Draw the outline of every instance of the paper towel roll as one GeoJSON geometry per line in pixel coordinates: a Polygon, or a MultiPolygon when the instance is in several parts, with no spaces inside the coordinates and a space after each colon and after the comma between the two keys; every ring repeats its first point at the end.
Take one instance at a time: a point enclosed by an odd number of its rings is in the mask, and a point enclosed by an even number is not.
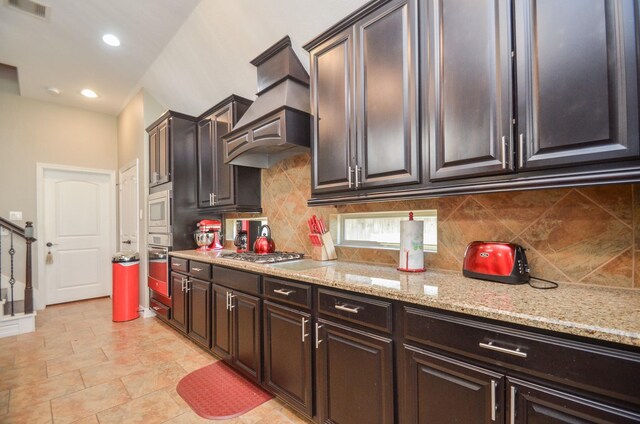
{"type": "Polygon", "coordinates": [[[423,239],[423,229],[424,225],[423,221],[414,221],[411,213],[409,221],[401,221],[400,226],[400,247],[399,264],[398,269],[402,271],[417,272],[425,271],[424,264],[423,239]]]}

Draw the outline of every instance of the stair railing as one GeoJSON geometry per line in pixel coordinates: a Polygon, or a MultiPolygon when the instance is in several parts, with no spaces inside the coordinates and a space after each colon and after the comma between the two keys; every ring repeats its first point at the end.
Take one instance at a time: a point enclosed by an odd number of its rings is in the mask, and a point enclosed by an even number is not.
{"type": "MultiPolygon", "coordinates": [[[[24,313],[27,314],[33,313],[33,296],[32,273],[32,243],[37,240],[33,237],[34,233],[34,228],[32,222],[27,221],[24,229],[5,219],[0,216],[0,228],[9,232],[9,250],[8,248],[10,270],[9,277],[9,285],[8,289],[10,294],[9,303],[9,311],[11,316],[15,315],[15,309],[14,286],[16,282],[15,275],[15,258],[16,250],[14,246],[14,236],[24,239],[26,245],[25,272],[24,307],[24,313]]],[[[2,276],[2,243],[3,237],[0,235],[0,277],[2,276]]],[[[2,292],[2,277],[0,279],[0,297],[2,292]]]]}

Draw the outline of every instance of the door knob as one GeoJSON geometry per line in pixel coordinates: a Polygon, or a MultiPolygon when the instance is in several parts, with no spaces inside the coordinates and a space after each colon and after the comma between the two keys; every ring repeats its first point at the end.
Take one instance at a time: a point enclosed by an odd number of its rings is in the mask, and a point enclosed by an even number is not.
{"type": "Polygon", "coordinates": [[[47,242],[46,245],[47,247],[51,247],[55,245],[57,245],[57,243],[55,243],[47,242]]]}
{"type": "Polygon", "coordinates": [[[131,240],[125,240],[121,242],[124,244],[130,244],[132,243],[131,240]]]}

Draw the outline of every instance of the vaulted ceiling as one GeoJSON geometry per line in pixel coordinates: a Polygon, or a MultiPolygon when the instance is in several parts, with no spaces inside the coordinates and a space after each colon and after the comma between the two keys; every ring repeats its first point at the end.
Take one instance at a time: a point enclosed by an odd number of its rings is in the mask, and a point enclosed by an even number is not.
{"type": "Polygon", "coordinates": [[[0,63],[17,67],[20,92],[22,96],[116,115],[142,86],[167,108],[190,114],[197,115],[232,93],[253,99],[256,86],[255,68],[248,62],[285,35],[290,35],[294,47],[304,65],[308,67],[308,55],[300,46],[363,4],[366,0],[55,0],[46,0],[45,4],[51,7],[49,19],[40,19],[13,9],[4,0],[0,6],[0,63]],[[115,33],[122,42],[121,47],[110,47],[101,40],[104,33],[115,33]],[[99,94],[98,99],[86,99],[78,93],[87,86],[99,94]],[[46,90],[50,86],[60,90],[60,95],[52,95],[46,90]]]}

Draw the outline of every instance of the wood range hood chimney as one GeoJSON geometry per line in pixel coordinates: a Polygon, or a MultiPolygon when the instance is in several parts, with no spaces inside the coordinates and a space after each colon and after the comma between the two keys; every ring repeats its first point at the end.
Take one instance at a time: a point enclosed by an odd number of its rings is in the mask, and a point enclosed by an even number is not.
{"type": "Polygon", "coordinates": [[[250,62],[257,70],[258,97],[230,132],[223,137],[225,163],[260,168],[268,168],[287,157],[309,151],[311,117],[310,113],[309,76],[291,46],[290,38],[286,36],[250,62]]]}

